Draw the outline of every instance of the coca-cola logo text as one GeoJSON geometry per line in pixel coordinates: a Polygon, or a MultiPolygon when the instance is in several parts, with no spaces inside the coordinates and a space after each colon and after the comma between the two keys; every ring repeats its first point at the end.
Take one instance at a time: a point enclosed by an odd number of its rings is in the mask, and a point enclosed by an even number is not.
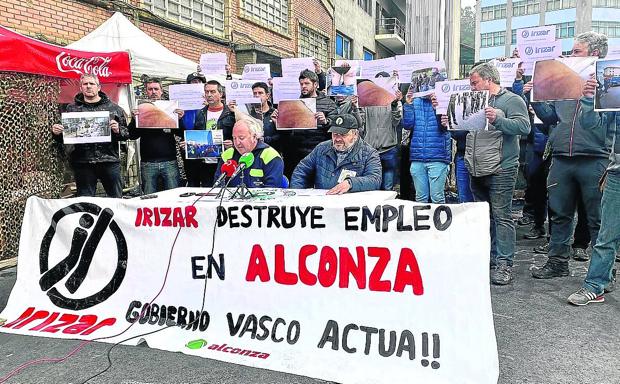
{"type": "Polygon", "coordinates": [[[108,66],[111,61],[111,57],[94,56],[89,58],[77,57],[71,56],[69,53],[61,52],[56,57],[57,68],[62,72],[74,72],[80,74],[92,74],[101,77],[109,77],[111,73],[108,66]]]}

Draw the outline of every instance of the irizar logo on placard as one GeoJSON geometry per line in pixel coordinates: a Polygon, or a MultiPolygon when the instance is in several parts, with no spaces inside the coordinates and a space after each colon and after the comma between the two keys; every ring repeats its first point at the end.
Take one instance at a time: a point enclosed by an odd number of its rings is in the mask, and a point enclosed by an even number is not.
{"type": "Polygon", "coordinates": [[[496,67],[499,68],[512,68],[514,67],[516,63],[514,62],[499,62],[499,60],[496,64],[496,67]]]}
{"type": "Polygon", "coordinates": [[[528,38],[529,36],[529,31],[527,30],[523,30],[522,33],[522,37],[524,38],[528,38]]]}
{"type": "Polygon", "coordinates": [[[446,93],[450,91],[450,85],[448,84],[443,84],[441,89],[442,91],[442,92],[446,93]]]}
{"type": "Polygon", "coordinates": [[[239,83],[235,82],[231,82],[230,84],[232,89],[237,89],[239,87],[239,83]]]}
{"type": "Polygon", "coordinates": [[[526,55],[532,55],[534,51],[532,47],[526,47],[525,50],[526,55]]]}

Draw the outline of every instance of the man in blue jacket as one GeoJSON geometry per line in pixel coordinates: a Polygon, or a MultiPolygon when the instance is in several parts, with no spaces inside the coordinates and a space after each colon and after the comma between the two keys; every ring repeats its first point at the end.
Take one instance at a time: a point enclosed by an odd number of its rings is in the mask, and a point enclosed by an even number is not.
{"type": "MultiPolygon", "coordinates": [[[[551,131],[549,139],[552,150],[552,164],[550,168],[547,185],[553,230],[550,239],[548,259],[544,267],[532,271],[533,277],[541,279],[569,276],[568,262],[571,252],[571,241],[576,204],[580,191],[587,211],[587,223],[590,230],[592,244],[596,244],[601,218],[600,204],[602,195],[598,187],[598,182],[609,163],[611,144],[615,127],[614,113],[601,113],[594,111],[594,92],[589,92],[584,86],[584,96],[578,100],[532,103],[533,108],[540,119],[546,124],[557,126],[551,131]]],[[[572,56],[578,57],[589,56],[605,57],[608,49],[607,36],[594,32],[585,32],[575,38],[572,56]]],[[[530,92],[533,84],[529,83],[524,87],[525,93],[530,92]]]]}
{"type": "Polygon", "coordinates": [[[332,120],[329,131],[332,135],[332,140],[320,143],[314,150],[299,163],[293,172],[290,187],[296,189],[314,188],[330,190],[326,194],[339,194],[380,189],[382,178],[380,157],[378,152],[360,138],[358,132],[357,120],[350,114],[336,115],[332,120]]]}

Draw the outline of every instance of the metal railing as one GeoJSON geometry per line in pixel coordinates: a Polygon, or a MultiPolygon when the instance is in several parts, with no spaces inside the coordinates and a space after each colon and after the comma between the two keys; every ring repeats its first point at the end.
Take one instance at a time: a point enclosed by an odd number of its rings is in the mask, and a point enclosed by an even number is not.
{"type": "Polygon", "coordinates": [[[395,18],[380,18],[376,20],[376,34],[396,34],[404,40],[406,40],[406,31],[404,26],[399,19],[395,18]]]}

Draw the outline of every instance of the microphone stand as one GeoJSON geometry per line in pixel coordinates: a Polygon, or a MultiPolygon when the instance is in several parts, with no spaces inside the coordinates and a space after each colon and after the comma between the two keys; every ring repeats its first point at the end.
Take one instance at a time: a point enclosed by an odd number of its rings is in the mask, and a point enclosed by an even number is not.
{"type": "Polygon", "coordinates": [[[240,174],[240,183],[230,197],[230,199],[234,199],[237,195],[238,193],[238,198],[243,200],[252,198],[254,196],[250,191],[245,184],[244,180],[244,176],[245,170],[243,170],[240,174]]]}
{"type": "Polygon", "coordinates": [[[225,182],[225,179],[220,182],[220,188],[216,196],[216,199],[220,199],[224,197],[225,193],[228,192],[231,196],[228,198],[232,198],[232,192],[228,189],[228,183],[225,182]],[[223,183],[223,187],[222,185],[223,183]]]}

